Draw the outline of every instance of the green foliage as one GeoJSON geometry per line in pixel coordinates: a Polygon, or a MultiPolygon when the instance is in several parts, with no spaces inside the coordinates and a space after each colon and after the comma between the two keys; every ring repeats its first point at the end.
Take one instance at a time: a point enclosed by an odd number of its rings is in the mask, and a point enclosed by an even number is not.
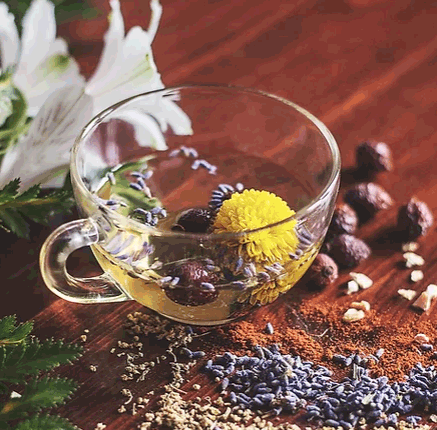
{"type": "Polygon", "coordinates": [[[35,338],[31,338],[28,342],[24,342],[17,346],[12,353],[5,347],[0,347],[0,381],[15,383],[21,383],[26,375],[36,375],[41,371],[49,370],[62,364],[67,364],[81,356],[83,349],[81,346],[73,344],[66,344],[61,340],[50,340],[42,342],[35,338]]]}
{"type": "Polygon", "coordinates": [[[29,238],[29,229],[28,220],[42,224],[47,224],[49,215],[66,211],[73,205],[73,202],[71,190],[64,188],[42,196],[40,185],[35,185],[24,192],[20,194],[19,191],[20,180],[17,178],[6,184],[4,188],[0,190],[0,226],[6,230],[11,231],[20,237],[29,238]]]}
{"type": "Polygon", "coordinates": [[[0,116],[1,120],[0,127],[0,155],[5,153],[6,150],[17,141],[18,137],[27,130],[27,104],[25,99],[21,92],[12,85],[12,80],[13,68],[7,68],[0,76],[0,116]]]}
{"type": "Polygon", "coordinates": [[[78,428],[72,424],[67,420],[57,416],[42,415],[37,415],[20,423],[15,427],[15,430],[78,430],[78,428]]]}
{"type": "Polygon", "coordinates": [[[53,430],[72,430],[77,428],[67,421],[56,416],[38,415],[29,418],[29,414],[41,411],[42,409],[57,406],[65,402],[77,388],[77,382],[68,379],[55,377],[39,377],[41,372],[50,370],[62,364],[70,363],[81,355],[83,349],[80,345],[72,344],[66,344],[61,340],[49,340],[41,343],[37,338],[29,336],[33,326],[32,322],[17,325],[15,316],[8,316],[0,319],[0,381],[3,393],[9,393],[5,402],[0,405],[0,430],[10,429],[10,420],[23,420],[14,429],[19,430],[53,430]],[[9,394],[13,391],[10,384],[24,384],[24,390],[21,395],[13,397],[9,394]]]}

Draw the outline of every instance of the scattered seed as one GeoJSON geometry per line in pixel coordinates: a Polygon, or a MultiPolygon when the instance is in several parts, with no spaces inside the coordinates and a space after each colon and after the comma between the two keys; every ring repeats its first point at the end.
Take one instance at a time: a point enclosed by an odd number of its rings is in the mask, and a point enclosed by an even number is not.
{"type": "Polygon", "coordinates": [[[80,339],[82,342],[86,342],[87,340],[87,336],[86,335],[82,335],[81,334],[80,339]]]}
{"type": "Polygon", "coordinates": [[[198,384],[193,384],[192,388],[195,390],[200,390],[201,388],[202,387],[198,384]]]}
{"type": "Polygon", "coordinates": [[[432,351],[433,349],[433,345],[425,343],[423,344],[421,344],[420,347],[423,351],[432,351]]]}
{"type": "Polygon", "coordinates": [[[89,367],[90,371],[95,372],[97,371],[97,366],[95,365],[90,365],[89,367]]]}
{"type": "Polygon", "coordinates": [[[402,251],[406,253],[407,252],[415,252],[419,248],[419,244],[415,242],[410,242],[402,244],[402,251]]]}
{"type": "Polygon", "coordinates": [[[415,341],[419,343],[428,343],[430,339],[429,338],[428,336],[422,333],[418,333],[414,338],[415,341]]]}

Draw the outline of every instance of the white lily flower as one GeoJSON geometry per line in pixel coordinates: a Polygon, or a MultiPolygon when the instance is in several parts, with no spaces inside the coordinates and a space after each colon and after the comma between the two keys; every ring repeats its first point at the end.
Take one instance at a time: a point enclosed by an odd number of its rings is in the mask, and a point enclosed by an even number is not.
{"type": "MultiPolygon", "coordinates": [[[[86,93],[93,96],[95,114],[123,99],[142,93],[164,88],[161,78],[154,61],[151,45],[157,30],[162,12],[162,7],[157,0],[151,0],[152,17],[147,31],[138,26],[131,29],[125,37],[124,23],[120,8],[119,0],[110,0],[112,10],[109,28],[104,38],[105,43],[101,59],[95,73],[86,85],[86,93]]],[[[145,105],[140,108],[125,109],[116,117],[133,124],[136,139],[141,146],[152,146],[163,151],[167,148],[163,134],[167,129],[168,123],[175,133],[183,135],[192,134],[191,122],[184,112],[170,100],[165,101],[157,97],[150,107],[145,105]]]]}
{"type": "MultiPolygon", "coordinates": [[[[67,44],[61,39],[56,39],[56,26],[52,3],[47,0],[34,0],[23,21],[23,36],[21,42],[21,55],[19,51],[19,39],[13,17],[4,3],[0,3],[0,43],[2,67],[16,65],[13,82],[24,94],[29,105],[29,114],[36,115],[26,135],[7,151],[0,166],[0,188],[14,178],[21,177],[21,192],[38,182],[47,185],[60,185],[59,178],[69,161],[70,150],[79,131],[95,114],[115,103],[134,95],[159,89],[164,87],[153,59],[151,44],[156,33],[162,11],[158,0],[151,0],[152,18],[147,32],[139,27],[132,28],[126,36],[119,0],[110,0],[112,11],[109,28],[105,36],[103,53],[93,76],[86,85],[79,73],[77,64],[68,57],[67,44]]],[[[174,97],[169,96],[166,100],[161,97],[150,98],[148,104],[142,104],[140,108],[132,108],[128,106],[113,117],[133,124],[138,143],[144,146],[151,146],[162,150],[168,148],[163,134],[170,126],[174,133],[181,135],[193,134],[190,119],[175,102],[174,97]]],[[[96,157],[96,167],[103,162],[96,157]]]]}
{"type": "Polygon", "coordinates": [[[15,71],[12,78],[14,85],[23,93],[28,105],[28,116],[35,116],[49,96],[66,85],[83,84],[84,80],[79,71],[78,65],[68,54],[68,48],[66,42],[60,38],[56,38],[56,25],[54,13],[54,4],[48,0],[33,0],[23,19],[23,34],[20,42],[13,15],[8,12],[8,6],[4,3],[0,3],[0,36],[1,62],[2,68],[15,65],[15,71]]]}
{"type": "Polygon", "coordinates": [[[2,161],[0,172],[0,189],[12,179],[18,177],[21,179],[20,190],[25,190],[34,184],[43,183],[56,176],[69,163],[70,149],[77,135],[90,118],[92,114],[92,98],[84,93],[84,87],[80,85],[72,85],[57,91],[51,95],[32,122],[27,135],[7,151],[2,161]]]}

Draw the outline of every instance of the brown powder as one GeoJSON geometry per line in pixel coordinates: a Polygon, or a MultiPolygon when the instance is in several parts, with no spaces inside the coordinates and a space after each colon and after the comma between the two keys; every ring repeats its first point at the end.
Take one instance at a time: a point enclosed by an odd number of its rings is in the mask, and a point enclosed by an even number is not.
{"type": "Polygon", "coordinates": [[[436,364],[437,360],[432,358],[434,352],[425,352],[420,349],[420,344],[413,340],[418,332],[426,334],[432,339],[437,339],[437,327],[428,322],[421,321],[418,315],[411,318],[411,322],[400,329],[396,322],[393,322],[389,315],[379,314],[373,311],[368,312],[365,319],[355,323],[346,323],[341,320],[347,307],[336,304],[314,304],[311,300],[304,301],[297,306],[290,307],[285,303],[276,307],[275,312],[268,314],[275,329],[274,334],[268,334],[265,329],[265,324],[269,320],[267,316],[260,316],[258,312],[244,320],[214,329],[213,336],[207,338],[214,339],[213,348],[219,354],[227,350],[240,355],[251,352],[254,345],[266,346],[275,343],[279,343],[282,352],[292,354],[336,370],[337,377],[345,376],[346,370],[336,365],[331,358],[336,354],[348,355],[358,352],[365,356],[375,353],[379,349],[383,347],[385,351],[378,364],[369,359],[369,368],[373,376],[386,376],[391,380],[402,380],[404,375],[419,362],[425,366],[436,364]]]}

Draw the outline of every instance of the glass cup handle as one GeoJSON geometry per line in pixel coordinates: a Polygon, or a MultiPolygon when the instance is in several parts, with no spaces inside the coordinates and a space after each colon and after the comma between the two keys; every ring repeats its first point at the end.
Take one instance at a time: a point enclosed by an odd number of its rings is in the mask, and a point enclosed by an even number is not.
{"type": "Polygon", "coordinates": [[[60,226],[47,238],[41,249],[40,256],[40,265],[42,276],[48,288],[59,297],[72,302],[83,304],[117,302],[131,300],[119,287],[116,281],[106,273],[95,277],[85,278],[77,278],[70,275],[66,267],[66,262],[70,254],[80,248],[99,242],[99,230],[94,220],[88,218],[70,222],[60,226]]]}

